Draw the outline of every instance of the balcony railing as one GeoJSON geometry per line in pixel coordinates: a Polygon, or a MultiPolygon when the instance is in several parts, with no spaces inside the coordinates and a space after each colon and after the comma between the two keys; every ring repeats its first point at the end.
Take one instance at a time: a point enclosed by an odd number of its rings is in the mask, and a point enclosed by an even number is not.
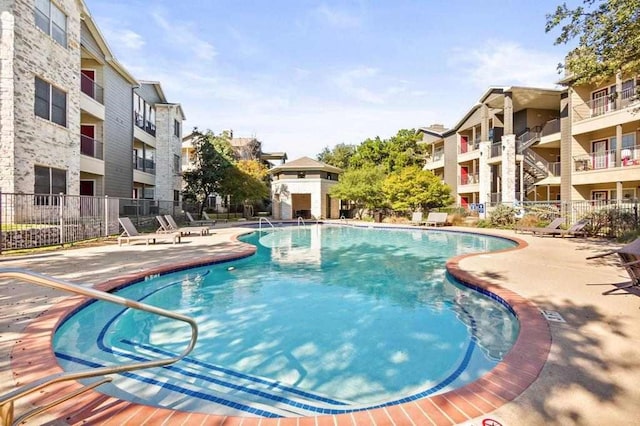
{"type": "Polygon", "coordinates": [[[472,174],[464,175],[460,176],[460,185],[465,185],[478,184],[479,182],[479,176],[476,172],[476,174],[472,174]]]}
{"type": "Polygon", "coordinates": [[[431,163],[439,161],[444,159],[444,151],[436,151],[432,156],[427,158],[426,161],[426,163],[431,163]]]}
{"type": "Polygon", "coordinates": [[[615,93],[596,98],[575,106],[574,111],[579,121],[592,117],[600,116],[625,108],[634,103],[638,103],[640,100],[640,95],[638,97],[636,85],[625,88],[619,95],[615,93]]]}
{"type": "Polygon", "coordinates": [[[150,121],[145,119],[143,115],[135,111],[134,116],[134,121],[135,125],[151,135],[154,136],[156,135],[156,125],[150,121]]]}
{"type": "Polygon", "coordinates": [[[81,73],[81,91],[87,95],[101,104],[104,104],[104,89],[93,80],[86,75],[81,73]]]}
{"type": "Polygon", "coordinates": [[[156,170],[154,161],[150,159],[146,159],[138,157],[136,157],[133,164],[133,169],[137,170],[152,174],[155,174],[156,170]]]}
{"type": "MultiPolygon", "coordinates": [[[[597,152],[573,157],[574,163],[574,171],[580,172],[583,171],[607,169],[619,167],[616,164],[616,150],[609,150],[607,151],[597,152]]],[[[624,148],[620,151],[621,157],[621,167],[640,165],[640,145],[633,146],[635,147],[624,148]]]]}
{"type": "Polygon", "coordinates": [[[502,143],[500,142],[496,142],[498,143],[494,143],[491,145],[491,149],[490,158],[496,157],[500,157],[502,154],[502,143]]]}
{"type": "Polygon", "coordinates": [[[90,137],[85,135],[81,135],[80,146],[81,154],[87,156],[101,160],[105,159],[103,158],[103,143],[90,137]]]}
{"type": "Polygon", "coordinates": [[[548,164],[548,168],[550,175],[558,177],[560,176],[561,164],[560,162],[554,162],[548,164]]]}
{"type": "Polygon", "coordinates": [[[461,144],[458,148],[458,154],[462,154],[475,151],[479,149],[479,144],[475,144],[470,142],[465,145],[461,144]]]}

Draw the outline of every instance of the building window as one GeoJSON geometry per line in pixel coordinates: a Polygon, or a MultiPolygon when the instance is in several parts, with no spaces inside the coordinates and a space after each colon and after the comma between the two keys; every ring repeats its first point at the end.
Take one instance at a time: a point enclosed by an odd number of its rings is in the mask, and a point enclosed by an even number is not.
{"type": "Polygon", "coordinates": [[[67,17],[58,7],[49,0],[36,0],[34,13],[36,26],[49,35],[57,42],[64,47],[67,47],[67,17]]]}
{"type": "Polygon", "coordinates": [[[35,204],[40,205],[58,205],[58,199],[57,195],[61,193],[65,195],[67,191],[66,170],[40,166],[34,166],[34,174],[35,178],[34,187],[34,194],[36,194],[35,204]]]}
{"type": "Polygon", "coordinates": [[[146,132],[154,136],[156,135],[155,113],[155,109],[136,93],[134,93],[133,99],[134,121],[136,126],[142,129],[146,132]]]}
{"type": "Polygon", "coordinates": [[[66,127],[67,94],[63,91],[43,80],[35,76],[35,101],[34,106],[36,115],[40,117],[66,127]]]}
{"type": "Polygon", "coordinates": [[[173,198],[174,206],[178,206],[180,201],[180,191],[178,190],[174,190],[173,193],[173,198]]]}
{"type": "Polygon", "coordinates": [[[174,155],[173,168],[175,173],[180,173],[180,166],[181,160],[179,155],[174,155]]]}
{"type": "Polygon", "coordinates": [[[174,135],[179,138],[180,138],[181,129],[181,125],[180,121],[174,119],[174,135]]]}
{"type": "Polygon", "coordinates": [[[297,176],[299,180],[300,179],[304,179],[306,177],[306,173],[304,172],[298,172],[297,176]]]}

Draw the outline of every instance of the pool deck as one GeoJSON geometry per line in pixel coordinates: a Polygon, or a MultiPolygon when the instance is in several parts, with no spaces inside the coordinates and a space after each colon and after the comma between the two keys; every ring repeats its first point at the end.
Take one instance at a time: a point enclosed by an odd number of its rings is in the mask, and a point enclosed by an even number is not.
{"type": "MultiPolygon", "coordinates": [[[[295,419],[298,425],[370,424],[387,425],[455,424],[480,425],[485,418],[493,418],[505,425],[623,425],[640,424],[640,288],[621,289],[630,279],[613,257],[586,261],[587,256],[617,247],[611,242],[595,239],[538,237],[506,231],[473,229],[473,231],[518,238],[526,243],[523,249],[462,257],[449,265],[459,273],[513,297],[527,299],[518,303],[536,325],[520,343],[526,355],[519,359],[512,357],[500,373],[476,383],[474,393],[454,402],[445,397],[380,410],[376,415],[364,412],[347,415],[339,420],[331,416],[295,419]],[[559,313],[566,322],[539,320],[543,316],[531,313],[531,307],[559,313]],[[531,368],[539,360],[541,369],[531,368]]],[[[182,244],[132,245],[119,246],[114,242],[99,246],[44,252],[29,256],[0,256],[0,268],[23,268],[80,284],[108,286],[173,265],[250,253],[251,249],[233,239],[239,229],[219,224],[211,236],[186,238],[182,244]]],[[[29,382],[40,373],[34,369],[50,349],[50,333],[61,313],[79,301],[61,292],[14,281],[0,280],[0,394],[4,394],[19,384],[29,382]]],[[[82,409],[79,404],[65,404],[32,420],[27,424],[144,424],[157,424],[280,425],[289,424],[289,420],[227,418],[207,419],[185,413],[166,414],[165,410],[130,408],[106,397],[101,400],[94,395],[90,405],[82,409]],[[126,412],[126,423],[118,416],[126,412]]],[[[29,400],[17,402],[17,415],[29,406],[29,400]]],[[[467,228],[449,227],[445,230],[472,230],[467,228]]]]}

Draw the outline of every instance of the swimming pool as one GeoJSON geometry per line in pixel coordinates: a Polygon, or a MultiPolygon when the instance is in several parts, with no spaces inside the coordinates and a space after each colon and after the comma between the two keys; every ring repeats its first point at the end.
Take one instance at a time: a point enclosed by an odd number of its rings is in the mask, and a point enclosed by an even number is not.
{"type": "MultiPolygon", "coordinates": [[[[453,255],[512,247],[513,243],[501,239],[437,231],[370,230],[345,227],[317,226],[251,234],[244,240],[260,247],[254,257],[157,277],[120,290],[121,295],[175,310],[197,318],[201,332],[198,346],[186,361],[158,371],[130,373],[109,387],[108,392],[120,398],[177,409],[270,417],[338,413],[404,402],[468,383],[491,369],[509,349],[518,332],[518,325],[507,307],[455,283],[445,275],[444,262],[453,255]]],[[[65,322],[56,333],[54,348],[64,368],[95,366],[178,352],[189,338],[189,330],[144,314],[93,302],[65,322]]]]}

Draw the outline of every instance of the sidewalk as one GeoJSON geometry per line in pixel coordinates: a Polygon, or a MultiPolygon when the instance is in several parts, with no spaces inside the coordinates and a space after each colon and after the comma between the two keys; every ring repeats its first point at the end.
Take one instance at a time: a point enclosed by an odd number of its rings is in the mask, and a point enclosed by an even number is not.
{"type": "MultiPolygon", "coordinates": [[[[523,250],[467,257],[459,265],[477,276],[510,289],[537,304],[540,309],[558,312],[566,322],[550,322],[553,341],[548,361],[538,380],[515,400],[499,408],[493,413],[508,425],[593,424],[623,425],[636,423],[640,418],[640,358],[638,346],[640,342],[640,289],[618,290],[616,286],[624,285],[629,279],[624,270],[616,266],[614,257],[585,261],[586,256],[609,249],[611,244],[603,241],[568,238],[534,237],[506,231],[486,230],[487,233],[519,237],[530,244],[523,250]]],[[[232,240],[234,235],[247,229],[217,227],[211,236],[186,238],[182,244],[132,245],[119,246],[115,242],[101,246],[46,252],[30,256],[0,257],[0,268],[14,267],[23,268],[84,285],[94,285],[117,276],[141,271],[189,257],[202,257],[239,250],[242,244],[232,240]]],[[[16,385],[10,367],[10,351],[29,322],[49,306],[66,298],[66,294],[20,282],[10,282],[0,281],[1,314],[0,321],[0,394],[6,393],[16,385]]],[[[40,424],[47,416],[37,418],[40,424]]],[[[462,230],[469,228],[448,228],[462,230]]]]}

